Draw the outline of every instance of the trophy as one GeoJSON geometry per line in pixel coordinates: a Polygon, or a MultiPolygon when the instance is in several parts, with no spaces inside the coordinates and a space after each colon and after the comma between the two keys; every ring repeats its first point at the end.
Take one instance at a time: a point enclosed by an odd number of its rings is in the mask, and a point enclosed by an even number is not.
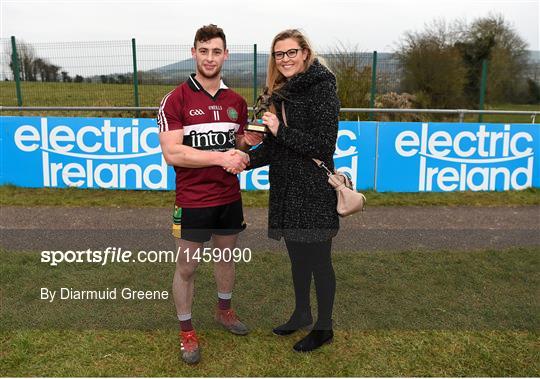
{"type": "Polygon", "coordinates": [[[260,116],[269,110],[270,106],[270,96],[267,92],[268,88],[265,88],[262,94],[258,98],[253,108],[253,112],[252,117],[245,129],[246,130],[251,132],[266,133],[269,131],[266,125],[262,124],[262,119],[261,121],[260,116]]]}

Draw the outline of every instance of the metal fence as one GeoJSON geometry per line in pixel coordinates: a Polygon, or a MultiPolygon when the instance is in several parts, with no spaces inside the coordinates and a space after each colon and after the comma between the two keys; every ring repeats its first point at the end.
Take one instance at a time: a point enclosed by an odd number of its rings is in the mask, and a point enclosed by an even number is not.
{"type": "MultiPolygon", "coordinates": [[[[483,122],[483,115],[494,115],[503,116],[514,115],[523,116],[522,122],[526,123],[530,121],[531,124],[535,124],[538,116],[540,115],[540,110],[525,111],[513,110],[481,110],[459,109],[411,109],[389,108],[341,108],[339,113],[350,113],[357,114],[361,113],[370,114],[427,114],[431,115],[436,114],[444,114],[456,116],[458,122],[463,123],[466,116],[478,115],[478,122],[483,122]]],[[[61,112],[75,112],[79,113],[84,112],[99,112],[100,115],[104,112],[132,112],[136,115],[142,111],[147,111],[155,113],[158,111],[158,107],[64,107],[60,106],[46,107],[34,107],[0,106],[0,112],[7,111],[16,112],[20,112],[21,115],[26,112],[44,111],[61,112]]],[[[252,107],[247,107],[250,112],[252,107]]]]}
{"type": "MultiPolygon", "coordinates": [[[[0,105],[5,106],[150,107],[157,106],[163,96],[195,71],[190,45],[156,44],[151,45],[137,44],[135,39],[124,41],[69,42],[57,43],[28,43],[13,37],[0,39],[1,54],[0,83],[0,105]]],[[[228,45],[230,57],[224,64],[223,76],[227,84],[238,92],[252,105],[264,85],[269,53],[260,50],[255,45],[228,45]]],[[[402,67],[393,53],[347,53],[348,59],[352,58],[359,72],[366,75],[366,88],[359,89],[369,97],[369,102],[353,105],[375,107],[375,95],[401,91],[402,67]]],[[[321,56],[330,67],[340,62],[340,54],[323,52],[321,56]]],[[[482,95],[479,109],[483,109],[482,95]]]]}
{"type": "MultiPolygon", "coordinates": [[[[11,38],[0,39],[2,51],[2,62],[0,72],[0,105],[8,106],[154,106],[160,102],[162,96],[184,80],[195,68],[190,45],[177,45],[169,44],[151,45],[137,44],[135,39],[127,41],[68,42],[58,43],[29,43],[11,38]],[[14,51],[19,58],[14,60],[14,51]]],[[[264,86],[269,53],[258,49],[255,45],[228,45],[230,57],[223,66],[223,76],[228,86],[235,89],[251,104],[264,86]]],[[[375,74],[376,80],[372,86],[380,93],[399,90],[400,65],[391,53],[379,54],[377,65],[373,71],[373,53],[352,53],[357,55],[357,61],[361,68],[375,74]]],[[[321,57],[330,65],[335,55],[322,53],[321,57]]]]}
{"type": "MultiPolygon", "coordinates": [[[[60,43],[26,43],[2,38],[2,65],[0,76],[2,83],[1,105],[48,106],[60,105],[71,106],[152,106],[160,103],[161,97],[185,79],[187,75],[195,70],[189,45],[137,45],[135,40],[129,41],[74,42],[60,43]],[[19,57],[19,67],[13,67],[12,62],[17,62],[10,55],[15,49],[19,57]],[[19,72],[20,82],[17,90],[16,72],[19,72]]],[[[225,63],[225,73],[235,73],[240,66],[248,73],[252,73],[253,46],[231,46],[231,59],[225,63]]],[[[242,75],[231,75],[228,84],[232,87],[253,90],[252,74],[248,79],[238,80],[242,75]]]]}

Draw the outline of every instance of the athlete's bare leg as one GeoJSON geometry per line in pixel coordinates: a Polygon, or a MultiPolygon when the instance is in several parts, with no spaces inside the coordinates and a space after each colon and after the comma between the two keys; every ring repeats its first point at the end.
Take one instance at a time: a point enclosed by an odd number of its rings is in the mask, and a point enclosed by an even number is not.
{"type": "Polygon", "coordinates": [[[192,242],[176,238],[176,242],[177,252],[179,252],[176,264],[176,268],[173,279],[173,286],[172,286],[174,302],[176,307],[177,315],[183,315],[190,314],[193,300],[194,287],[195,271],[198,264],[198,260],[193,259],[193,255],[197,249],[201,249],[204,243],[192,242]],[[184,252],[189,249],[189,255],[184,252]]]}
{"type": "Polygon", "coordinates": [[[236,247],[236,243],[238,238],[238,234],[225,236],[221,235],[214,235],[212,237],[214,249],[219,249],[221,253],[221,257],[223,258],[223,252],[227,247],[231,252],[231,258],[228,263],[222,260],[214,263],[214,274],[218,292],[223,293],[231,293],[233,290],[235,279],[235,265],[232,256],[232,250],[236,247]]]}

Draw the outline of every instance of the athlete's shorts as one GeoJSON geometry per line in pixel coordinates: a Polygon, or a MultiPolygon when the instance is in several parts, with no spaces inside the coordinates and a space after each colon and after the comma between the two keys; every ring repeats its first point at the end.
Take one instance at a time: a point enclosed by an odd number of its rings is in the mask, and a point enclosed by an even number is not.
{"type": "Polygon", "coordinates": [[[172,236],[193,242],[208,242],[211,238],[212,234],[219,235],[232,235],[237,234],[246,228],[243,215],[242,201],[240,200],[231,203],[217,206],[201,208],[181,208],[175,205],[173,216],[172,236]]]}

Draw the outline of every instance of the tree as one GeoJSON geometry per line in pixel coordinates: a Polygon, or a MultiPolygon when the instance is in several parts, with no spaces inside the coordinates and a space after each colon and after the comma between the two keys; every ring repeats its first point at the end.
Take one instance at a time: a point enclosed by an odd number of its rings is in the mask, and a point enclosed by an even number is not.
{"type": "Polygon", "coordinates": [[[124,84],[128,83],[128,79],[126,75],[119,74],[117,77],[117,82],[120,84],[124,84]]]}
{"type": "Polygon", "coordinates": [[[46,81],[46,77],[47,64],[43,59],[39,58],[34,61],[34,68],[36,72],[36,80],[38,80],[38,76],[41,81],[46,81]]]}
{"type": "Polygon", "coordinates": [[[61,74],[62,78],[62,82],[72,82],[72,78],[69,76],[68,72],[64,71],[62,71],[61,74]]]}
{"type": "Polygon", "coordinates": [[[51,64],[48,64],[46,67],[46,81],[56,82],[59,81],[59,71],[62,67],[51,64]]]}
{"type": "Polygon", "coordinates": [[[505,20],[502,15],[489,15],[488,17],[478,18],[463,32],[462,41],[456,43],[468,71],[466,90],[466,95],[470,104],[476,104],[479,95],[482,64],[483,59],[488,59],[487,101],[492,103],[497,102],[514,101],[521,88],[526,86],[524,75],[527,65],[527,44],[505,20]]]}
{"type": "MultiPolygon", "coordinates": [[[[25,81],[35,81],[39,80],[44,81],[58,81],[58,72],[61,67],[50,63],[44,58],[38,57],[34,50],[33,46],[23,40],[19,40],[17,43],[17,53],[20,76],[20,80],[25,81]]],[[[13,55],[10,43],[6,42],[7,46],[6,50],[9,57],[9,66],[13,74],[15,78],[15,65],[13,59],[13,55]]]]}
{"type": "MultiPolygon", "coordinates": [[[[24,81],[35,81],[35,72],[33,66],[34,61],[36,60],[36,56],[34,48],[29,44],[22,40],[17,42],[17,50],[18,62],[20,74],[20,79],[24,81]]],[[[13,55],[10,44],[8,49],[10,58],[9,59],[10,64],[9,65],[15,78],[15,65],[13,59],[13,55]]]]}
{"type": "Polygon", "coordinates": [[[402,83],[402,90],[411,93],[422,99],[421,103],[424,107],[439,108],[458,108],[464,106],[464,100],[463,96],[467,72],[459,51],[454,45],[459,36],[458,28],[454,26],[449,26],[443,21],[436,21],[427,26],[423,32],[407,32],[396,53],[402,65],[403,70],[402,83]]]}
{"type": "Polygon", "coordinates": [[[74,82],[77,83],[82,83],[84,80],[84,78],[80,75],[77,74],[75,77],[74,82]]]}
{"type": "MultiPolygon", "coordinates": [[[[325,55],[323,60],[334,74],[336,78],[339,99],[342,107],[361,108],[369,106],[369,96],[371,81],[371,68],[370,61],[366,59],[366,55],[358,51],[357,47],[348,48],[340,43],[337,47],[325,55]]],[[[344,119],[355,119],[359,114],[345,113],[341,115],[344,119]]]]}
{"type": "Polygon", "coordinates": [[[527,78],[526,101],[531,104],[540,104],[540,85],[532,79],[531,78],[527,78]]]}

